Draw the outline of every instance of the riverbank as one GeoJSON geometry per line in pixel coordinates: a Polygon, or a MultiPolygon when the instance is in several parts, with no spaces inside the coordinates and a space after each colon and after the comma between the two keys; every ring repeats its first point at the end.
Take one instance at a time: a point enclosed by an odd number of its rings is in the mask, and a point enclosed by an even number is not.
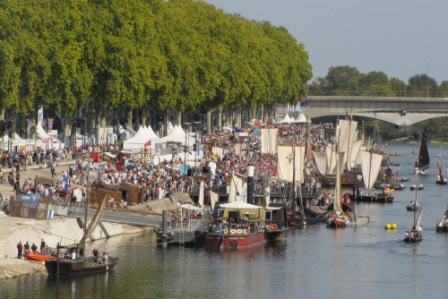
{"type": "MultiPolygon", "coordinates": [[[[31,246],[34,242],[39,247],[41,239],[44,239],[48,246],[54,248],[59,241],[64,245],[73,244],[80,240],[83,234],[83,230],[79,226],[75,219],[69,218],[56,218],[52,220],[37,220],[7,216],[2,212],[0,212],[0,238],[2,241],[0,245],[0,279],[17,277],[23,275],[27,275],[45,271],[44,264],[39,262],[26,261],[22,259],[18,259],[16,245],[20,240],[24,245],[27,240],[31,246]]],[[[90,239],[92,241],[103,239],[107,236],[112,237],[124,234],[135,234],[152,229],[148,227],[135,227],[126,225],[103,222],[96,228],[90,239]]]]}
{"type": "MultiPolygon", "coordinates": [[[[0,238],[2,241],[0,244],[0,279],[14,278],[23,275],[27,275],[45,271],[44,264],[39,262],[27,261],[17,258],[17,244],[20,240],[24,245],[27,240],[31,247],[34,242],[39,248],[41,239],[44,239],[47,245],[52,248],[56,247],[57,243],[64,245],[74,244],[80,240],[83,234],[83,230],[74,218],[55,217],[51,220],[39,220],[7,216],[4,212],[0,211],[0,238]]],[[[114,223],[102,222],[95,230],[88,242],[124,234],[134,234],[153,229],[148,227],[137,227],[114,223]]],[[[51,178],[50,169],[39,166],[33,165],[27,167],[27,171],[20,171],[21,177],[21,184],[27,178],[34,178],[38,176],[51,178]]],[[[0,186],[0,192],[4,201],[9,201],[10,196],[14,195],[13,187],[4,182],[0,186]]],[[[66,160],[59,163],[56,174],[60,174],[77,161],[71,160],[66,160]]],[[[3,172],[8,173],[12,169],[3,169],[3,172]]]]}

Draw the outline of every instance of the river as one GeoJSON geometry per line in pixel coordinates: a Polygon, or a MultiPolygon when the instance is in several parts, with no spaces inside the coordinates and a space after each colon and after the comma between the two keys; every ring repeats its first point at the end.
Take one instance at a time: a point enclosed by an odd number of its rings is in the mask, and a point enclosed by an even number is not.
{"type": "Polygon", "coordinates": [[[393,170],[410,179],[405,190],[394,192],[395,200],[390,204],[378,204],[358,203],[357,210],[359,215],[368,215],[371,221],[363,227],[334,230],[326,228],[324,224],[308,225],[304,229],[289,231],[284,243],[273,245],[268,244],[254,249],[225,252],[208,250],[204,248],[157,248],[154,234],[146,233],[138,235],[116,237],[94,243],[101,250],[107,250],[110,255],[119,256],[120,260],[113,273],[73,278],[50,278],[41,274],[0,281],[1,298],[211,298],[423,298],[448,298],[446,282],[448,275],[448,235],[434,232],[436,221],[443,215],[448,203],[448,186],[435,185],[437,170],[436,162],[441,145],[429,144],[432,168],[428,174],[419,177],[418,183],[424,183],[424,190],[419,192],[419,200],[423,207],[423,242],[416,244],[409,244],[402,241],[406,231],[413,221],[412,212],[406,211],[406,206],[415,196],[408,188],[415,180],[409,169],[416,160],[419,144],[391,144],[391,151],[399,152],[400,156],[390,158],[393,162],[401,164],[393,170]],[[384,230],[386,223],[397,223],[397,230],[384,230]]]}

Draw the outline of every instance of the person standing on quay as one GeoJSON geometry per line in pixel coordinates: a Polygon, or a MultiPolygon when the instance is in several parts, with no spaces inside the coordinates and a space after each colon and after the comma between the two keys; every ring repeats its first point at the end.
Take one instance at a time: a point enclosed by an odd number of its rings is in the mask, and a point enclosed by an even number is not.
{"type": "Polygon", "coordinates": [[[46,254],[46,244],[44,240],[45,239],[41,239],[40,250],[41,254],[46,254]]]}
{"type": "Polygon", "coordinates": [[[23,246],[22,245],[21,241],[19,241],[19,243],[17,245],[18,255],[18,259],[21,259],[23,246]]]}

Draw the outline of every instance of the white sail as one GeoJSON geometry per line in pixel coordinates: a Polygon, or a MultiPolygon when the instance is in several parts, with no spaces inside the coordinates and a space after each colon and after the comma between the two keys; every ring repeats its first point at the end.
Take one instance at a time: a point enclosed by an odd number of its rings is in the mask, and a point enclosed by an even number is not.
{"type": "Polygon", "coordinates": [[[345,160],[352,156],[351,155],[353,142],[355,141],[357,122],[352,120],[340,120],[336,132],[336,138],[338,146],[338,152],[346,152],[346,154],[343,163],[342,163],[347,170],[351,170],[350,163],[345,160]]]}
{"type": "Polygon", "coordinates": [[[313,152],[313,156],[314,162],[319,173],[323,175],[326,174],[327,166],[326,152],[313,152]]]}
{"type": "Polygon", "coordinates": [[[337,211],[342,211],[341,198],[341,175],[343,168],[341,161],[345,160],[344,159],[344,153],[337,153],[336,158],[336,166],[337,164],[336,171],[336,175],[335,192],[334,205],[334,209],[337,211]]]}
{"type": "Polygon", "coordinates": [[[326,147],[326,173],[329,174],[335,174],[336,172],[336,153],[332,148],[330,145],[326,147]]]}
{"type": "Polygon", "coordinates": [[[268,129],[261,129],[261,153],[268,153],[275,154],[277,149],[277,141],[278,129],[276,128],[270,128],[268,129]]]}
{"type": "Polygon", "coordinates": [[[288,182],[293,182],[294,172],[295,169],[295,178],[296,182],[302,182],[303,178],[304,163],[305,155],[305,146],[295,146],[293,151],[293,146],[278,146],[278,162],[277,166],[278,170],[278,175],[279,179],[284,180],[288,182]]]}
{"type": "Polygon", "coordinates": [[[232,177],[230,185],[230,190],[228,200],[228,202],[233,202],[238,201],[240,200],[243,189],[243,183],[242,179],[237,176],[238,175],[233,174],[232,177]]]}
{"type": "Polygon", "coordinates": [[[359,140],[352,143],[352,149],[349,163],[351,168],[355,168],[359,164],[359,159],[360,151],[362,143],[362,140],[359,140]]]}
{"type": "Polygon", "coordinates": [[[383,157],[382,155],[374,153],[370,151],[360,151],[361,159],[361,167],[363,178],[364,184],[370,194],[370,190],[376,181],[380,170],[383,157]]]}

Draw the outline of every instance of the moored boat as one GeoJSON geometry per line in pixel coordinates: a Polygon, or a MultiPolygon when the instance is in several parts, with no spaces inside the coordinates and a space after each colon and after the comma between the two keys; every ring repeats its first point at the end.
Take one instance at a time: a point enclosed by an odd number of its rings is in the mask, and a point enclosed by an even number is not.
{"type": "MultiPolygon", "coordinates": [[[[102,215],[110,195],[107,195],[98,202],[99,206],[88,226],[87,223],[88,195],[86,198],[84,224],[84,233],[80,241],[74,246],[63,246],[58,243],[56,250],[56,256],[52,258],[45,260],[45,266],[49,275],[84,275],[96,273],[105,273],[113,270],[118,261],[118,257],[109,257],[106,252],[103,252],[103,257],[98,257],[99,253],[96,249],[94,256],[85,256],[85,242],[91,235],[100,221],[102,215]],[[65,253],[60,250],[65,248],[65,253]]],[[[90,166],[87,166],[87,177],[89,177],[90,166]]],[[[88,190],[90,185],[89,183],[88,190]]]]}
{"type": "Polygon", "coordinates": [[[26,260],[39,261],[45,261],[51,258],[53,258],[55,257],[51,255],[41,254],[37,252],[30,251],[29,253],[25,254],[25,258],[26,260]]]}
{"type": "Polygon", "coordinates": [[[437,222],[436,227],[436,232],[448,232],[448,208],[447,208],[444,214],[441,219],[437,222]]]}
{"type": "Polygon", "coordinates": [[[442,146],[441,149],[440,154],[439,161],[437,161],[438,170],[438,174],[436,180],[436,184],[442,185],[446,185],[448,183],[446,178],[443,173],[443,159],[442,146]]]}
{"type": "Polygon", "coordinates": [[[415,171],[413,171],[417,174],[422,174],[422,175],[426,174],[429,168],[430,162],[430,158],[427,143],[426,136],[424,132],[423,131],[420,144],[419,155],[417,160],[415,163],[415,171]]]}
{"type": "Polygon", "coordinates": [[[243,202],[229,202],[231,203],[221,204],[218,210],[218,215],[220,215],[214,224],[210,225],[208,232],[206,233],[205,242],[206,247],[228,249],[234,249],[250,247],[262,244],[266,242],[265,223],[265,209],[259,206],[250,204],[243,202]]]}
{"type": "Polygon", "coordinates": [[[415,184],[414,184],[410,186],[410,190],[413,191],[418,190],[422,190],[424,189],[424,185],[423,184],[419,184],[418,186],[415,184]]]}

